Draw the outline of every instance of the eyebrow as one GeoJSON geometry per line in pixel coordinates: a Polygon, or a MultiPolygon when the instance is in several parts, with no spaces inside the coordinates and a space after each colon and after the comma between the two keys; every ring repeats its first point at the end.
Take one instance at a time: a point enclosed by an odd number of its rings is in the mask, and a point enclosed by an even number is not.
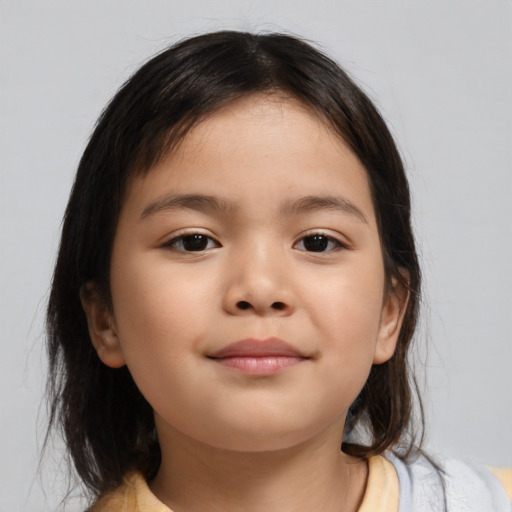
{"type": "Polygon", "coordinates": [[[170,211],[184,208],[199,211],[205,213],[226,213],[235,214],[238,209],[237,205],[213,196],[198,194],[186,194],[182,195],[173,195],[167,196],[157,199],[146,206],[141,214],[140,221],[147,217],[163,211],[170,211]]]}
{"type": "MultiPolygon", "coordinates": [[[[140,220],[163,211],[170,211],[185,208],[209,214],[226,214],[235,215],[239,210],[239,205],[218,197],[200,194],[186,194],[182,195],[172,195],[159,198],[147,205],[140,216],[140,220]]],[[[340,196],[317,196],[312,195],[302,197],[292,202],[286,202],[281,209],[281,214],[286,215],[298,214],[316,210],[335,210],[350,214],[367,224],[368,222],[361,210],[350,201],[340,196]]]]}
{"type": "Polygon", "coordinates": [[[300,198],[292,203],[286,203],[282,209],[282,213],[287,213],[296,214],[316,210],[335,210],[344,212],[354,216],[368,225],[368,221],[362,211],[354,204],[348,200],[340,196],[315,196],[311,195],[300,198]]]}

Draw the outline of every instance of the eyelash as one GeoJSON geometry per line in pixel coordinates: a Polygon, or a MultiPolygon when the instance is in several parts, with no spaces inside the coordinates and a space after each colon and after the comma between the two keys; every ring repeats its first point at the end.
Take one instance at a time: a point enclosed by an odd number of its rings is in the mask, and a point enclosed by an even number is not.
{"type": "Polygon", "coordinates": [[[293,245],[295,249],[301,242],[305,249],[300,249],[307,252],[318,253],[322,253],[335,251],[346,248],[346,245],[337,239],[324,233],[320,232],[313,232],[305,235],[300,238],[298,242],[293,245]],[[325,250],[318,251],[312,250],[307,250],[304,242],[309,239],[315,239],[315,237],[318,241],[327,242],[327,247],[330,245],[335,245],[329,249],[325,250]]]}
{"type": "MultiPolygon", "coordinates": [[[[197,233],[190,233],[182,234],[162,244],[162,247],[172,249],[183,252],[192,253],[202,252],[214,248],[221,247],[221,245],[211,237],[198,231],[197,233]],[[192,249],[187,249],[185,245],[187,241],[192,243],[196,242],[200,242],[199,246],[196,250],[192,249]],[[206,240],[206,246],[202,247],[202,245],[206,240]]],[[[302,237],[294,244],[293,248],[297,250],[297,245],[302,244],[303,248],[298,250],[315,253],[321,253],[330,252],[346,248],[346,245],[335,238],[320,232],[312,232],[302,237]],[[325,250],[313,250],[310,245],[310,251],[306,246],[306,239],[313,243],[320,243],[317,247],[325,250]]]]}
{"type": "Polygon", "coordinates": [[[195,233],[190,233],[182,234],[164,243],[161,247],[172,249],[183,252],[200,252],[217,247],[220,247],[220,244],[211,237],[203,233],[197,232],[195,233]],[[199,240],[203,241],[206,240],[207,246],[200,249],[194,250],[187,250],[183,244],[188,240],[192,242],[195,236],[197,242],[199,240]],[[215,244],[213,247],[208,247],[211,241],[215,244]],[[182,249],[176,246],[181,243],[182,249]]]}

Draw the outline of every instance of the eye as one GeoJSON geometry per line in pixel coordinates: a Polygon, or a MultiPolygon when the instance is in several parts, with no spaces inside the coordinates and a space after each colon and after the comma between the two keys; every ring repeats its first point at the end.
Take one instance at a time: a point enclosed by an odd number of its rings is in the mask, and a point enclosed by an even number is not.
{"type": "Polygon", "coordinates": [[[199,252],[218,247],[220,247],[220,244],[207,235],[199,233],[193,233],[179,236],[163,244],[164,247],[186,252],[199,252]]]}
{"type": "Polygon", "coordinates": [[[313,234],[304,237],[295,244],[294,248],[305,251],[312,252],[325,252],[335,250],[343,247],[342,243],[332,237],[322,234],[313,234]]]}

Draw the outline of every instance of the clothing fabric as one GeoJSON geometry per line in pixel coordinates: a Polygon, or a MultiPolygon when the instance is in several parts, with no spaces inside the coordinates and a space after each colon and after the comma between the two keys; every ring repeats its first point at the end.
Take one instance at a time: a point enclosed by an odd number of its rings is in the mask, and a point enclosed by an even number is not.
{"type": "MultiPolygon", "coordinates": [[[[397,473],[400,492],[400,496],[398,512],[512,512],[512,502],[509,497],[512,493],[512,488],[506,489],[506,479],[500,480],[499,476],[489,469],[479,465],[466,463],[456,460],[446,460],[439,463],[437,468],[425,457],[420,457],[412,463],[408,464],[398,458],[391,455],[389,458],[397,473]]],[[[512,475],[512,470],[502,470],[501,476],[512,475]]]]}
{"type": "MultiPolygon", "coordinates": [[[[512,470],[492,470],[485,467],[453,460],[441,461],[435,465],[426,457],[420,456],[411,462],[405,462],[391,453],[384,456],[373,456],[368,459],[369,472],[366,491],[358,512],[512,512],[512,470]]],[[[173,512],[168,507],[159,501],[149,488],[142,475],[138,473],[132,473],[126,477],[123,486],[103,497],[89,512],[173,512]]]]}

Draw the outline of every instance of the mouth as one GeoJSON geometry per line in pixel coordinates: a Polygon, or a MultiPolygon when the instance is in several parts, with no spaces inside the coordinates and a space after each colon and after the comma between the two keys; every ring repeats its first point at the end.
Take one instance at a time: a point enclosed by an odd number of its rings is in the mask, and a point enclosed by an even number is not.
{"type": "Polygon", "coordinates": [[[238,341],[208,355],[208,358],[221,366],[235,370],[248,375],[261,376],[272,375],[311,359],[289,344],[277,338],[270,338],[262,340],[252,338],[238,341]]]}

